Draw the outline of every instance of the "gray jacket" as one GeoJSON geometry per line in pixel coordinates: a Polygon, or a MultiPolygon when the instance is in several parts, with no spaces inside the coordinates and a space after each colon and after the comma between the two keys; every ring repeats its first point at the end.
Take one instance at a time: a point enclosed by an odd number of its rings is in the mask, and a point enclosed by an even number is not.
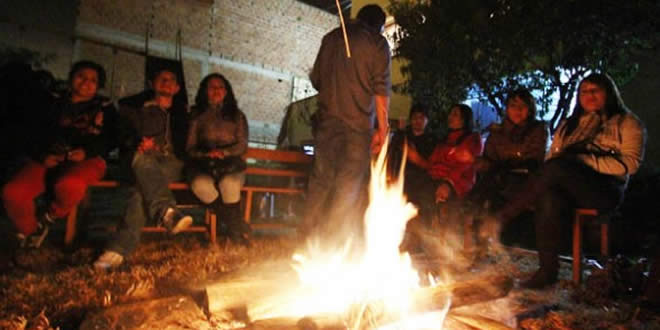
{"type": "Polygon", "coordinates": [[[351,21],[346,26],[351,54],[351,58],[347,57],[342,29],[337,28],[325,35],[311,73],[310,78],[313,85],[319,92],[319,110],[318,114],[321,124],[327,116],[336,118],[358,132],[371,132],[374,124],[375,104],[374,99],[375,95],[389,96],[391,88],[390,65],[390,48],[385,38],[359,21],[351,21]]]}

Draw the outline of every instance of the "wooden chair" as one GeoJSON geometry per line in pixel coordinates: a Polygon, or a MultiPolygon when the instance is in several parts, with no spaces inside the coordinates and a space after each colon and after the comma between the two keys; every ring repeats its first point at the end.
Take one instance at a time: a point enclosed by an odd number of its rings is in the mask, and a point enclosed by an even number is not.
{"type": "Polygon", "coordinates": [[[609,256],[609,218],[612,213],[602,214],[596,209],[579,208],[575,209],[573,225],[573,237],[572,274],[572,279],[575,284],[580,284],[582,275],[582,226],[588,221],[596,221],[600,222],[600,252],[602,256],[609,256]]]}

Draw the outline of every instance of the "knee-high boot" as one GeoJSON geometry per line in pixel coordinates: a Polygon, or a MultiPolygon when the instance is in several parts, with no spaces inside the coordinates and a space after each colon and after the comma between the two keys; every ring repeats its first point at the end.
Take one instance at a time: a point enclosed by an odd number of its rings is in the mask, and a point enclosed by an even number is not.
{"type": "Polygon", "coordinates": [[[224,211],[221,215],[227,225],[229,233],[229,238],[236,243],[243,245],[248,246],[250,245],[251,229],[249,225],[243,220],[240,205],[240,201],[236,203],[230,203],[223,206],[224,211]]]}
{"type": "Polygon", "coordinates": [[[551,252],[545,252],[539,251],[539,259],[540,267],[529,280],[522,283],[521,287],[532,289],[542,289],[557,282],[558,278],[559,264],[557,253],[551,252]]]}
{"type": "Polygon", "coordinates": [[[216,224],[216,234],[222,238],[228,238],[230,233],[229,234],[229,229],[227,223],[223,220],[226,216],[226,212],[221,197],[219,197],[207,206],[212,209],[216,216],[217,221],[216,224]]]}

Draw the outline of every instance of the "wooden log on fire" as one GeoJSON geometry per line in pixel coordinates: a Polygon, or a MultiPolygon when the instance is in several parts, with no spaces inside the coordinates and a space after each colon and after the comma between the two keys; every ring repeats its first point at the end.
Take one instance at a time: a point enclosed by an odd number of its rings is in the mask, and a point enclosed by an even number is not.
{"type": "Polygon", "coordinates": [[[477,315],[469,315],[453,313],[450,312],[447,317],[476,329],[493,330],[512,330],[512,328],[495,320],[481,316],[477,315]]]}
{"type": "MultiPolygon", "coordinates": [[[[447,295],[451,295],[451,308],[459,307],[488,301],[504,297],[510,292],[513,287],[513,279],[507,276],[499,275],[484,277],[462,281],[458,281],[445,286],[439,286],[428,288],[423,288],[419,294],[420,299],[424,299],[425,296],[431,296],[431,303],[439,303],[446,300],[447,295]]],[[[436,305],[435,307],[442,307],[436,305]]]]}
{"type": "Polygon", "coordinates": [[[203,288],[206,296],[206,306],[211,313],[235,310],[245,310],[249,302],[263,299],[267,296],[273,296],[292,289],[296,282],[297,275],[288,263],[280,262],[273,262],[255,268],[251,268],[226,275],[222,278],[212,283],[208,284],[203,288]]]}
{"type": "MultiPolygon", "coordinates": [[[[231,281],[216,283],[206,287],[206,293],[209,311],[213,313],[231,310],[241,310],[247,315],[259,314],[259,312],[251,309],[253,305],[249,302],[271,297],[277,297],[288,292],[295,291],[295,281],[291,281],[291,277],[296,275],[292,272],[281,268],[276,272],[269,272],[270,276],[245,275],[241,277],[232,276],[231,281]]],[[[440,285],[433,287],[427,287],[418,289],[414,296],[416,306],[421,306],[420,312],[442,309],[450,297],[451,301],[450,308],[454,308],[488,301],[504,297],[509,293],[513,286],[513,281],[510,277],[497,275],[455,282],[448,285],[440,285]]],[[[316,316],[312,315],[303,320],[296,318],[276,318],[259,320],[252,323],[254,329],[335,329],[344,326],[338,318],[316,316]]]]}

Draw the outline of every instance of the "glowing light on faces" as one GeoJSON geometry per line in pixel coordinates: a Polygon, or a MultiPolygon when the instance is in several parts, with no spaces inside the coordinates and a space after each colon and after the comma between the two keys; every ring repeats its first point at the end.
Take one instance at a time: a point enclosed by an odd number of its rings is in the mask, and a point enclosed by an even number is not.
{"type": "Polygon", "coordinates": [[[515,97],[507,103],[506,112],[508,119],[515,124],[518,125],[526,121],[529,116],[529,108],[525,102],[519,97],[515,97]]]}
{"type": "Polygon", "coordinates": [[[153,88],[157,95],[172,97],[179,91],[180,87],[178,83],[176,75],[174,73],[167,71],[161,71],[153,80],[152,84],[153,88]]]}
{"type": "Polygon", "coordinates": [[[211,105],[218,105],[222,103],[227,93],[226,87],[224,81],[219,78],[213,78],[208,81],[207,87],[207,91],[208,103],[211,105]]]}
{"type": "Polygon", "coordinates": [[[602,110],[605,106],[607,97],[605,90],[600,86],[587,81],[583,81],[580,86],[579,93],[579,101],[584,111],[588,113],[602,110]]]}
{"type": "Polygon", "coordinates": [[[78,102],[85,101],[92,99],[96,94],[98,87],[98,74],[96,70],[89,68],[82,68],[76,72],[73,76],[71,81],[72,99],[74,102],[78,102]]]}
{"type": "Polygon", "coordinates": [[[410,117],[410,122],[412,130],[415,135],[421,135],[424,131],[428,121],[427,117],[421,112],[414,112],[410,117]]]}
{"type": "Polygon", "coordinates": [[[460,108],[456,107],[453,107],[450,112],[448,116],[448,127],[451,129],[462,129],[464,125],[463,119],[461,113],[460,108]]]}

